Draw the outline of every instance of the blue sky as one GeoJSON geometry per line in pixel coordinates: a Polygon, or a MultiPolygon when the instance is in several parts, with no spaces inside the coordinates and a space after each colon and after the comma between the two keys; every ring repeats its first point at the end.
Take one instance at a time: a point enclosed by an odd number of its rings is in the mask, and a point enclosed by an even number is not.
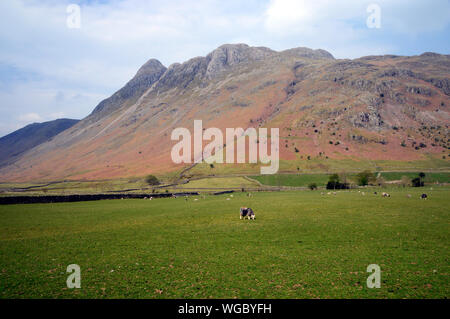
{"type": "Polygon", "coordinates": [[[192,57],[205,55],[223,43],[244,43],[280,50],[301,46],[326,49],[338,58],[355,58],[367,55],[387,54],[414,55],[429,51],[450,54],[450,0],[384,0],[376,1],[354,0],[248,0],[244,1],[202,0],[110,0],[1,0],[0,8],[0,137],[30,123],[46,121],[61,117],[82,118],[88,115],[99,102],[123,86],[148,59],[155,58],[167,66],[175,62],[182,62],[192,57]],[[67,7],[70,3],[80,5],[81,28],[67,28],[67,7]],[[380,7],[380,28],[369,28],[366,22],[370,14],[366,10],[371,3],[380,7]]]}

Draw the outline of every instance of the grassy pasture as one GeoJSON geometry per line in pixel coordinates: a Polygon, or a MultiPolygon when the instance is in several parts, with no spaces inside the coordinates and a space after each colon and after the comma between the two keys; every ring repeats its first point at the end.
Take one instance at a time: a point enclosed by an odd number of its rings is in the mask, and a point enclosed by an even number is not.
{"type": "MultiPolygon", "coordinates": [[[[264,185],[275,186],[307,187],[311,183],[315,183],[319,186],[325,186],[328,181],[330,174],[325,174],[283,174],[265,175],[251,176],[251,178],[258,181],[264,185]]],[[[438,182],[439,183],[450,183],[450,172],[426,172],[425,182],[430,184],[438,182]]],[[[410,179],[417,177],[420,172],[382,172],[381,175],[386,181],[399,181],[404,175],[410,179]]],[[[356,173],[348,173],[347,176],[348,181],[356,182],[356,173]]]]}
{"type": "MultiPolygon", "coordinates": [[[[316,174],[322,174],[340,172],[356,172],[365,170],[376,171],[402,171],[406,172],[433,171],[449,171],[450,167],[449,162],[450,155],[445,159],[430,156],[426,157],[422,160],[410,161],[370,160],[366,160],[358,158],[339,159],[329,159],[311,154],[311,159],[307,161],[307,155],[303,155],[303,159],[298,155],[296,160],[280,160],[279,172],[293,174],[305,172],[316,174]]],[[[256,175],[260,174],[260,167],[266,165],[261,163],[253,164],[215,164],[213,169],[207,163],[202,163],[189,170],[188,174],[195,176],[208,176],[213,174],[217,176],[228,176],[237,174],[252,175],[256,175]]]]}
{"type": "Polygon", "coordinates": [[[183,189],[190,190],[197,190],[214,189],[219,191],[224,190],[231,188],[235,189],[248,188],[258,188],[259,184],[253,181],[246,179],[243,177],[215,177],[211,178],[205,178],[197,180],[193,180],[186,184],[181,184],[176,187],[178,191],[183,189]]]}
{"type": "Polygon", "coordinates": [[[255,193],[249,198],[242,193],[236,193],[233,198],[223,195],[195,199],[120,200],[68,203],[0,206],[0,298],[283,298],[448,298],[450,292],[448,247],[450,238],[448,201],[450,187],[436,187],[431,191],[427,189],[391,189],[392,198],[382,198],[367,188],[365,197],[356,191],[340,192],[335,195],[323,195],[318,191],[255,193]],[[66,289],[66,266],[74,263],[81,266],[81,289],[66,289]],[[373,263],[381,266],[381,289],[368,289],[366,267],[373,263]],[[239,221],[238,210],[244,204],[256,210],[256,221],[239,221]],[[430,196],[429,201],[420,200],[419,196],[425,190],[430,196]]]}
{"type": "MultiPolygon", "coordinates": [[[[156,188],[155,192],[174,192],[191,191],[210,192],[231,189],[235,190],[264,188],[264,186],[279,186],[306,187],[311,183],[315,183],[319,186],[325,186],[329,178],[330,174],[323,173],[311,174],[283,174],[250,176],[250,179],[240,176],[205,177],[200,179],[193,179],[188,183],[175,186],[156,188]],[[260,184],[264,185],[262,188],[260,184]]],[[[117,192],[130,193],[152,193],[152,188],[145,182],[145,178],[138,178],[98,181],[65,181],[39,184],[19,183],[14,184],[0,183],[0,196],[26,195],[30,196],[37,195],[59,195],[82,194],[109,193],[117,192]],[[32,188],[24,190],[28,187],[32,188]]],[[[428,184],[439,183],[450,183],[450,172],[426,172],[425,182],[428,184]]],[[[382,172],[381,175],[387,182],[400,180],[404,175],[410,179],[417,177],[419,172],[382,172]]],[[[356,173],[347,173],[347,180],[356,182],[356,173]]],[[[166,176],[162,178],[163,184],[172,184],[171,180],[166,176]]]]}

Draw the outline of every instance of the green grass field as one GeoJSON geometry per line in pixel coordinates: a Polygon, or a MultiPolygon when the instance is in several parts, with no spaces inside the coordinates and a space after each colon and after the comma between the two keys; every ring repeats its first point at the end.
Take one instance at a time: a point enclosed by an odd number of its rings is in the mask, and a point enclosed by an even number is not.
{"type": "Polygon", "coordinates": [[[253,181],[246,179],[243,177],[224,177],[218,178],[205,178],[197,180],[190,181],[189,183],[177,186],[177,191],[186,190],[198,190],[200,191],[210,189],[218,190],[218,191],[232,188],[236,190],[240,190],[242,188],[258,188],[259,184],[253,181]]]}
{"type": "MultiPolygon", "coordinates": [[[[365,170],[376,171],[403,171],[407,172],[430,171],[444,171],[448,172],[450,169],[449,155],[446,160],[435,156],[425,156],[423,160],[409,161],[369,160],[365,160],[357,158],[351,158],[338,160],[336,159],[327,159],[317,156],[312,156],[311,160],[307,160],[305,155],[302,160],[299,155],[296,160],[280,160],[279,172],[292,174],[309,172],[307,173],[317,174],[341,172],[357,172],[365,170]]],[[[260,168],[265,165],[260,163],[254,164],[215,164],[213,169],[206,163],[200,163],[193,168],[187,173],[196,176],[207,176],[211,175],[222,176],[227,176],[239,174],[250,175],[256,175],[260,174],[260,168]]]]}
{"type": "Polygon", "coordinates": [[[255,193],[249,198],[242,193],[235,193],[233,198],[226,196],[208,196],[195,199],[120,200],[68,203],[0,206],[0,298],[293,298],[448,298],[450,285],[449,276],[449,218],[448,201],[450,187],[436,187],[431,191],[428,187],[424,189],[391,189],[392,198],[382,198],[367,189],[364,197],[356,190],[325,196],[318,191],[255,193]],[[77,263],[81,268],[81,289],[66,289],[66,266],[77,263]],[[381,289],[366,288],[367,266],[374,263],[382,267],[381,289]],[[241,205],[250,206],[256,211],[256,221],[239,220],[238,212],[241,205]],[[430,196],[429,201],[419,200],[419,194],[425,190],[430,196]]]}
{"type": "MultiPolygon", "coordinates": [[[[267,175],[249,176],[253,179],[258,181],[264,185],[275,186],[307,187],[311,183],[315,183],[319,186],[325,186],[329,179],[330,174],[325,174],[281,174],[267,175]]],[[[426,172],[425,182],[429,184],[438,183],[450,183],[450,172],[426,172]]],[[[412,179],[418,176],[419,172],[382,172],[381,175],[387,182],[401,180],[403,176],[405,176],[412,179]]],[[[356,183],[356,173],[348,173],[346,175],[349,181],[356,183]]]]}

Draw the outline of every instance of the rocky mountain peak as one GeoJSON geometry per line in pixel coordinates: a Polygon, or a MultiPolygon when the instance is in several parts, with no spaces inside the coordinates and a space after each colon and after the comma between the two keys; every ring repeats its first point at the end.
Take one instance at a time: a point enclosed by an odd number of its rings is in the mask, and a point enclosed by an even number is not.
{"type": "Polygon", "coordinates": [[[143,65],[141,67],[138,71],[135,77],[141,77],[139,76],[158,74],[162,72],[165,72],[166,68],[159,60],[155,59],[151,59],[148,61],[143,65]]]}
{"type": "Polygon", "coordinates": [[[242,63],[254,61],[261,60],[274,54],[275,52],[268,48],[262,47],[251,47],[246,44],[226,44],[219,47],[210,53],[206,57],[209,62],[206,73],[209,78],[213,77],[218,74],[230,67],[242,63]]]}
{"type": "Polygon", "coordinates": [[[315,59],[329,59],[333,60],[335,59],[333,55],[327,51],[325,50],[320,49],[316,49],[316,50],[304,47],[296,47],[298,48],[294,48],[283,51],[280,53],[285,54],[294,55],[298,57],[303,57],[315,59]]]}
{"type": "Polygon", "coordinates": [[[126,102],[131,103],[138,98],[156,82],[160,79],[167,69],[161,62],[155,59],[150,59],[140,68],[136,74],[125,86],[108,98],[100,102],[98,106],[94,110],[90,116],[98,119],[103,115],[108,114],[122,107],[126,102]]]}

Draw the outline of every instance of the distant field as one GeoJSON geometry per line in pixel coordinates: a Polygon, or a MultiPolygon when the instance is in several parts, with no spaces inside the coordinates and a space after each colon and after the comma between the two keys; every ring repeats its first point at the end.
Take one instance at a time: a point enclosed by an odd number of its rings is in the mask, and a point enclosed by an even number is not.
{"type": "Polygon", "coordinates": [[[59,195],[82,194],[89,194],[115,192],[126,190],[133,190],[140,192],[144,189],[148,189],[149,185],[145,182],[144,178],[132,178],[128,179],[107,180],[101,181],[65,181],[49,183],[0,183],[0,190],[7,190],[7,194],[14,195],[59,195]]]}
{"type": "Polygon", "coordinates": [[[278,174],[274,175],[269,175],[251,176],[249,177],[258,181],[263,185],[276,186],[306,187],[311,183],[315,183],[319,186],[325,186],[329,178],[328,174],[278,174]]]}
{"type": "MultiPolygon", "coordinates": [[[[285,160],[280,160],[279,173],[303,173],[316,174],[363,171],[363,170],[378,171],[394,171],[417,172],[424,170],[427,171],[442,171],[446,172],[450,171],[449,160],[431,157],[423,160],[409,161],[399,161],[379,160],[375,161],[367,160],[361,160],[356,158],[342,159],[341,160],[312,157],[311,160],[301,159],[289,161],[285,160]]],[[[196,166],[187,173],[197,176],[207,176],[211,175],[222,176],[238,174],[259,175],[261,166],[267,166],[264,164],[214,164],[213,169],[207,163],[203,163],[196,166]]]]}
{"type": "MultiPolygon", "coordinates": [[[[319,186],[325,186],[328,181],[330,174],[277,174],[273,175],[269,175],[249,176],[253,179],[256,180],[265,185],[274,186],[306,187],[311,183],[315,183],[319,186]]],[[[430,173],[426,172],[425,183],[450,183],[450,173],[446,172],[438,173],[430,173]]],[[[418,176],[419,172],[382,172],[381,175],[386,181],[391,181],[400,180],[404,175],[411,179],[418,176]]],[[[357,174],[353,173],[347,175],[348,180],[354,180],[357,174]]]]}
{"type": "MultiPolygon", "coordinates": [[[[191,181],[186,184],[179,185],[176,189],[196,190],[222,190],[232,188],[238,190],[242,188],[258,188],[259,184],[253,181],[247,179],[243,177],[218,177],[216,178],[207,178],[196,180],[191,181]]],[[[175,189],[169,188],[169,190],[175,190],[175,189]]]]}
{"type": "MultiPolygon", "coordinates": [[[[192,191],[209,192],[233,189],[233,190],[250,189],[263,189],[267,186],[277,186],[306,187],[311,183],[315,183],[319,186],[325,186],[329,178],[330,174],[321,173],[315,174],[298,174],[252,175],[248,178],[241,176],[201,177],[194,176],[189,183],[182,183],[176,186],[160,187],[155,188],[155,192],[175,192],[192,191]]],[[[138,178],[98,181],[65,181],[50,183],[20,183],[12,184],[0,183],[0,196],[26,196],[49,195],[94,194],[100,193],[105,194],[117,192],[147,194],[152,192],[152,187],[146,183],[144,177],[138,178]]],[[[450,183],[450,172],[426,172],[425,182],[430,184],[435,183],[450,183]]],[[[404,175],[411,179],[418,176],[418,172],[382,172],[381,175],[387,182],[400,180],[404,175]]],[[[177,176],[161,176],[162,184],[169,185],[178,180],[177,176]]],[[[355,182],[356,173],[349,173],[346,180],[355,182]]]]}
{"type": "MultiPolygon", "coordinates": [[[[0,189],[8,190],[0,196],[26,196],[49,195],[91,194],[103,193],[104,194],[118,192],[129,193],[150,194],[152,191],[152,187],[146,183],[144,178],[125,180],[127,179],[104,181],[71,181],[51,183],[50,185],[42,184],[0,184],[0,189]]],[[[194,179],[187,183],[183,183],[176,186],[166,187],[156,187],[154,192],[179,192],[195,190],[193,191],[217,191],[231,189],[235,190],[260,188],[258,182],[239,176],[237,177],[211,177],[199,179],[194,179]]],[[[172,182],[163,179],[166,185],[172,182]]]]}
{"type": "MultiPolygon", "coordinates": [[[[441,172],[437,173],[433,172],[429,173],[430,172],[426,172],[425,181],[427,183],[436,183],[434,182],[443,183],[450,183],[450,172],[441,172]]],[[[409,178],[414,178],[418,176],[419,172],[384,172],[380,174],[383,177],[388,181],[396,180],[400,180],[403,176],[407,176],[409,178]]]]}
{"type": "Polygon", "coordinates": [[[294,298],[449,298],[450,292],[448,247],[450,238],[448,199],[450,195],[450,186],[417,189],[388,189],[392,198],[383,198],[368,191],[365,196],[355,190],[322,196],[320,191],[274,192],[255,192],[251,198],[236,192],[233,196],[208,196],[195,199],[120,200],[68,203],[0,206],[0,298],[294,298]],[[74,263],[81,266],[81,289],[70,290],[66,288],[66,266],[74,263]],[[377,263],[382,269],[380,290],[366,288],[367,265],[377,263]],[[252,206],[258,218],[254,221],[242,221],[237,217],[241,205],[252,206]],[[429,200],[419,200],[421,192],[428,192],[429,200]]]}

